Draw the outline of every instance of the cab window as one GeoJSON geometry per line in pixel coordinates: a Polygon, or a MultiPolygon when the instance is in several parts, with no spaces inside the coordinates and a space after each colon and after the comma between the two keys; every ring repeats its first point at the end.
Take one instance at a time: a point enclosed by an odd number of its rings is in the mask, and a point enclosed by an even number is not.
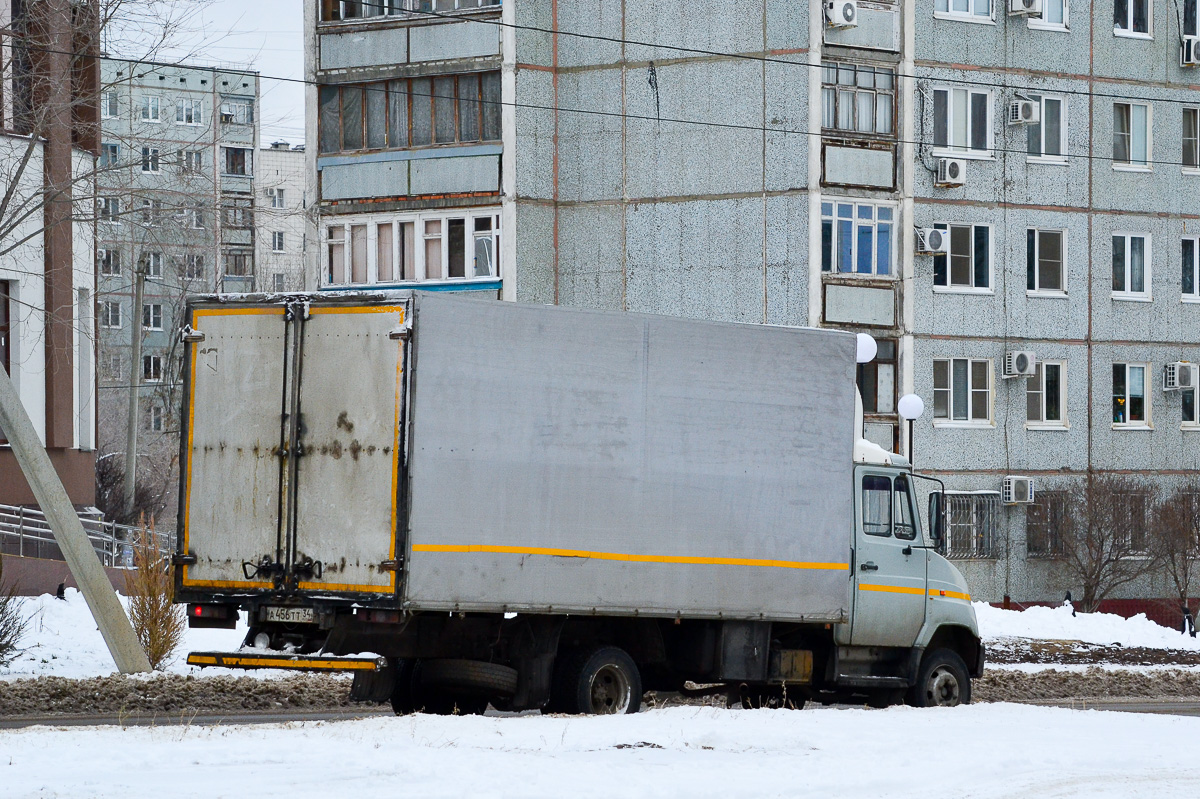
{"type": "Polygon", "coordinates": [[[908,476],[900,475],[894,479],[894,506],[895,528],[894,533],[896,538],[904,540],[915,540],[917,527],[908,476]]]}
{"type": "Polygon", "coordinates": [[[890,537],[892,525],[892,482],[889,477],[878,475],[867,475],[862,477],[862,490],[861,507],[863,532],[868,535],[890,537]]]}

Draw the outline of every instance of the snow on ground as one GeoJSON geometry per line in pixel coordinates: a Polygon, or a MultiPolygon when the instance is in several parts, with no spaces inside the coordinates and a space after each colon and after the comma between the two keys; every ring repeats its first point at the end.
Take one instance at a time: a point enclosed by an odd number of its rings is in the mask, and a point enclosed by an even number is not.
{"type": "Polygon", "coordinates": [[[423,715],[277,725],[137,728],[35,728],[1,732],[3,794],[10,799],[181,797],[238,797],[264,792],[291,797],[511,797],[837,797],[841,799],[933,796],[985,798],[1044,796],[1104,799],[1195,797],[1200,790],[1200,771],[1185,765],[1183,746],[1200,736],[1200,718],[978,704],[944,711],[897,708],[881,711],[818,708],[795,711],[731,711],[709,708],[674,708],[618,717],[439,717],[423,715]]]}
{"type": "Polygon", "coordinates": [[[1148,620],[1143,613],[1127,619],[1114,614],[1100,613],[1078,613],[1073,617],[1070,607],[1031,607],[1021,611],[1000,609],[981,602],[974,602],[974,606],[980,629],[985,641],[1004,637],[1080,641],[1084,643],[1148,648],[1200,650],[1200,638],[1192,638],[1148,620]]]}

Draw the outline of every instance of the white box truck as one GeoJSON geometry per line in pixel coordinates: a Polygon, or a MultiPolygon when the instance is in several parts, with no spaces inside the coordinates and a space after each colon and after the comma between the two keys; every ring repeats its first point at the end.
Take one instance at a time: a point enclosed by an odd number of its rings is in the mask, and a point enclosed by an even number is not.
{"type": "Polygon", "coordinates": [[[354,670],[354,698],[392,702],[397,712],[534,708],[574,712],[633,712],[645,690],[724,693],[743,705],[846,701],[952,704],[969,701],[971,677],[980,675],[985,658],[965,581],[936,550],[942,523],[941,491],[919,488],[906,460],[865,442],[855,381],[856,337],[837,331],[725,323],[469,299],[436,292],[193,297],[186,311],[176,592],[194,626],[233,626],[240,609],[249,615],[250,633],[238,651],[191,653],[193,665],[354,670]]]}

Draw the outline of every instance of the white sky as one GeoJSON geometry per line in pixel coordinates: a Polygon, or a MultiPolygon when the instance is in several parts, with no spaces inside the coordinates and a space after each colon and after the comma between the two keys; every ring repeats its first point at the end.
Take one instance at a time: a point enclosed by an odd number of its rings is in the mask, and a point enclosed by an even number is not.
{"type": "MultiPolygon", "coordinates": [[[[303,21],[302,0],[200,0],[201,6],[198,16],[191,19],[190,29],[176,37],[182,46],[166,50],[154,57],[160,61],[183,60],[200,65],[234,66],[258,70],[262,76],[260,121],[262,146],[280,139],[296,144],[304,142],[304,86],[298,82],[303,76],[302,25],[303,21]],[[272,78],[295,79],[291,83],[272,78]]],[[[110,41],[109,54],[117,57],[137,55],[123,52],[110,41]]]]}

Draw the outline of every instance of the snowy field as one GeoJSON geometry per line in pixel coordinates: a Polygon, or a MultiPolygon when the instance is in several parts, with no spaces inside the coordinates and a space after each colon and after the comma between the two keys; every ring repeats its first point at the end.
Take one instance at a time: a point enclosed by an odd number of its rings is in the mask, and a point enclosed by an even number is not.
{"type": "MultiPolygon", "coordinates": [[[[903,707],[880,710],[809,707],[799,711],[750,711],[692,707],[660,709],[623,717],[491,716],[444,717],[424,715],[281,724],[86,728],[48,725],[0,732],[0,797],[7,799],[182,797],[241,797],[266,790],[290,797],[633,797],[1021,797],[1193,797],[1200,794],[1200,771],[1189,766],[1191,743],[1200,738],[1200,718],[1044,708],[996,702],[953,709],[919,710],[903,707]]],[[[26,610],[33,618],[22,658],[0,673],[0,680],[40,676],[89,677],[109,674],[114,669],[80,595],[70,591],[66,602],[46,596],[27,601],[26,610]]],[[[1198,641],[1144,620],[1098,614],[1071,616],[1068,609],[999,610],[976,604],[982,631],[988,640],[1016,637],[1167,649],[1200,649],[1198,641]]],[[[195,630],[182,650],[236,648],[244,631],[195,630]]],[[[170,671],[191,673],[179,656],[170,671]]]]}
{"type": "Polygon", "coordinates": [[[1200,719],[994,704],[939,710],[891,709],[878,711],[823,708],[789,711],[676,708],[620,717],[441,717],[424,715],[279,725],[136,728],[34,728],[0,733],[0,794],[10,799],[184,797],[211,799],[267,794],[300,797],[606,797],[806,797],[879,799],[883,797],[1088,797],[1094,799],[1193,797],[1200,793],[1200,770],[1182,765],[1200,732],[1200,719]]]}

